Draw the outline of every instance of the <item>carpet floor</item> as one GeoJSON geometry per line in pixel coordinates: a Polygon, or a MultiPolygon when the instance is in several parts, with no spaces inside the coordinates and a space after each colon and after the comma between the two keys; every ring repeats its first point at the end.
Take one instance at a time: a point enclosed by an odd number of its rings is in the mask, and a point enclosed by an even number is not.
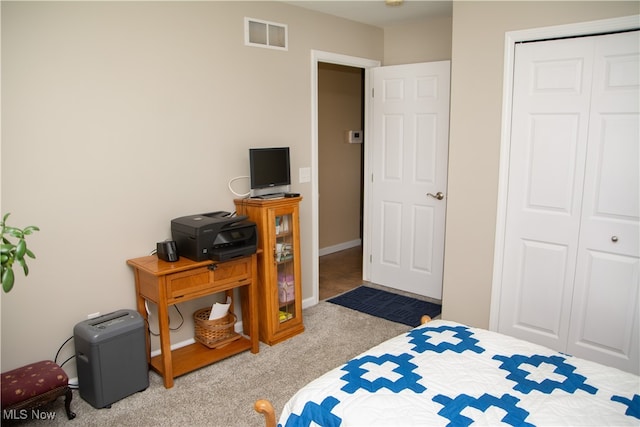
{"type": "Polygon", "coordinates": [[[161,377],[150,371],[150,385],[148,389],[116,402],[108,409],[96,409],[80,398],[77,389],[73,393],[72,409],[78,417],[70,422],[64,414],[64,399],[59,398],[55,403],[44,406],[40,410],[55,412],[55,419],[44,422],[40,420],[26,420],[1,424],[27,426],[125,426],[146,427],[187,425],[192,426],[223,427],[243,427],[264,426],[264,417],[253,410],[255,400],[266,398],[273,403],[278,417],[287,400],[300,388],[323,373],[340,365],[377,344],[409,330],[409,326],[375,317],[324,301],[303,311],[305,332],[272,347],[260,342],[260,352],[256,354],[245,352],[175,379],[175,386],[169,390],[163,387],[161,377]]]}

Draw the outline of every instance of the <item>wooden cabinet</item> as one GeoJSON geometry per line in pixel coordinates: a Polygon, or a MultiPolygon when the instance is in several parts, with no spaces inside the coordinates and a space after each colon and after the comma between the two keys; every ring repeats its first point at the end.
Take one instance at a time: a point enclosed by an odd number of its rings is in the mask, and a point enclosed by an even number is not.
{"type": "MultiPolygon", "coordinates": [[[[160,260],[155,255],[132,259],[126,262],[134,269],[137,305],[139,312],[146,321],[148,317],[145,307],[145,300],[157,304],[161,350],[160,354],[149,359],[150,367],[163,376],[165,388],[172,388],[174,378],[246,350],[256,353],[259,351],[257,317],[257,272],[257,255],[250,256],[223,262],[206,261],[196,262],[183,257],[173,263],[160,260]],[[235,288],[240,288],[244,334],[248,335],[219,348],[211,349],[197,342],[171,351],[168,310],[171,305],[224,291],[227,296],[232,296],[235,288]]],[[[233,311],[233,304],[229,309],[233,311]]]]}
{"type": "Polygon", "coordinates": [[[258,290],[259,300],[258,307],[260,340],[270,345],[278,343],[304,331],[302,307],[299,222],[299,205],[302,197],[276,199],[235,199],[237,215],[246,215],[256,223],[259,236],[258,272],[259,282],[258,290]]]}

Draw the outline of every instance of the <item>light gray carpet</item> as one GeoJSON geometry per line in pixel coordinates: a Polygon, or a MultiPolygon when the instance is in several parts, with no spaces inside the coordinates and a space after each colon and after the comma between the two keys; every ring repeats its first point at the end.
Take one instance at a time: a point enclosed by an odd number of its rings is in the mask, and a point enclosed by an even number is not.
{"type": "Polygon", "coordinates": [[[158,374],[150,372],[150,387],[113,404],[110,409],[96,409],[83,400],[75,389],[72,408],[77,415],[76,419],[68,421],[64,412],[64,401],[61,397],[53,404],[40,408],[45,411],[56,411],[55,421],[36,420],[10,424],[25,426],[138,426],[174,426],[179,425],[241,427],[264,426],[263,416],[254,411],[253,404],[257,399],[266,398],[275,406],[277,418],[287,400],[300,388],[325,372],[340,365],[378,343],[409,330],[408,326],[378,318],[323,301],[303,312],[306,332],[274,346],[260,344],[260,351],[257,355],[245,352],[176,379],[173,389],[165,389],[158,374]]]}

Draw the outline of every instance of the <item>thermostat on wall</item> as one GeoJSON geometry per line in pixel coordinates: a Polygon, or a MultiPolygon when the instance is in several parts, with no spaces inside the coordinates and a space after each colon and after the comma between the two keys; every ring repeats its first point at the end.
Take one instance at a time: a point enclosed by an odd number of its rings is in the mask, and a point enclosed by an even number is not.
{"type": "Polygon", "coordinates": [[[362,143],[363,141],[363,134],[362,130],[347,130],[349,131],[345,131],[345,142],[348,143],[362,143]]]}

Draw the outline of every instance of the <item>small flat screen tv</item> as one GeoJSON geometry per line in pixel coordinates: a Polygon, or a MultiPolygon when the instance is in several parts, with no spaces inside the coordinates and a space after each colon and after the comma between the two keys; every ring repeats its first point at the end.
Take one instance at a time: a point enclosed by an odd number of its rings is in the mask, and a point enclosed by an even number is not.
{"type": "Polygon", "coordinates": [[[250,164],[250,184],[252,190],[257,190],[271,188],[276,189],[276,187],[286,186],[290,185],[290,166],[289,147],[280,147],[276,148],[253,148],[249,150],[250,164]]]}

